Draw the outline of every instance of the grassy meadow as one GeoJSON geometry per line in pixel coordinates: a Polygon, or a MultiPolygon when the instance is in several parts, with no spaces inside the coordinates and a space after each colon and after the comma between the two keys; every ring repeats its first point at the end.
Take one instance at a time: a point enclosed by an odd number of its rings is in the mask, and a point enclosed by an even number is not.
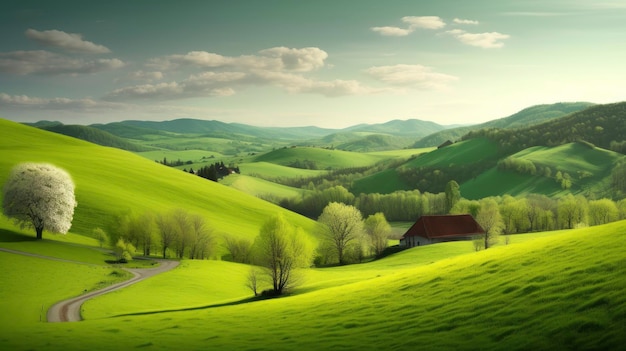
{"type": "Polygon", "coordinates": [[[529,193],[536,193],[551,196],[558,196],[568,193],[594,193],[598,197],[612,197],[606,192],[610,189],[611,171],[615,163],[624,156],[615,152],[599,148],[592,148],[580,143],[571,143],[555,147],[534,147],[526,149],[511,156],[513,158],[532,161],[538,167],[551,167],[551,178],[546,177],[540,174],[536,175],[521,174],[510,171],[501,171],[494,167],[473,179],[461,184],[461,191],[464,197],[470,199],[475,199],[507,193],[513,196],[525,195],[529,193]],[[554,178],[557,171],[569,174],[572,179],[572,185],[570,189],[562,189],[560,184],[554,178]]]}
{"type": "MultiPolygon", "coordinates": [[[[555,349],[619,349],[626,340],[626,260],[623,249],[626,239],[626,220],[602,226],[542,234],[480,252],[472,252],[471,243],[459,242],[414,248],[378,261],[359,265],[309,270],[304,273],[308,279],[293,295],[276,299],[237,303],[251,294],[241,286],[246,270],[244,265],[212,261],[185,261],[175,270],[125,289],[93,300],[84,306],[85,322],[58,324],[39,323],[37,311],[42,305],[23,304],[28,310],[21,325],[4,320],[0,344],[3,349],[94,350],[138,348],[152,350],[185,349],[290,350],[294,349],[311,350],[328,349],[347,350],[414,349],[416,345],[427,345],[430,350],[469,349],[500,350],[555,349]]],[[[32,282],[12,278],[7,286],[12,293],[4,295],[3,303],[9,305],[18,301],[31,301],[41,293],[36,288],[26,289],[32,282]]],[[[63,267],[39,259],[30,258],[10,263],[19,274],[38,270],[48,274],[63,267]]],[[[55,290],[50,299],[63,295],[54,289],[59,285],[73,285],[76,279],[62,273],[56,280],[44,280],[44,292],[55,290]]]]}
{"type": "Polygon", "coordinates": [[[78,204],[75,213],[71,232],[88,235],[97,227],[115,230],[115,216],[130,211],[137,213],[148,211],[158,213],[178,208],[203,215],[217,232],[252,238],[258,234],[258,229],[268,216],[281,212],[293,223],[311,232],[315,222],[249,195],[223,185],[212,182],[154,162],[125,151],[99,146],[49,132],[7,121],[0,120],[0,148],[4,156],[0,159],[0,183],[4,183],[12,167],[21,162],[48,162],[65,169],[71,174],[76,185],[75,191],[78,204]]]}
{"type": "Polygon", "coordinates": [[[313,161],[317,164],[317,169],[337,169],[353,167],[360,167],[373,165],[377,162],[387,157],[376,154],[371,154],[319,148],[307,147],[294,147],[290,148],[282,148],[257,156],[254,161],[261,162],[269,162],[284,165],[288,165],[296,161],[313,161]]]}

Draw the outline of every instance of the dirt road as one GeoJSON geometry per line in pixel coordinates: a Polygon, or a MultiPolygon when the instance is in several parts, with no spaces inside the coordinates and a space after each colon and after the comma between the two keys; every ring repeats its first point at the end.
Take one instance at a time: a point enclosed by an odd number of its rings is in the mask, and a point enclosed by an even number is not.
{"type": "Polygon", "coordinates": [[[70,299],[62,301],[54,305],[48,310],[47,317],[48,322],[72,322],[82,320],[80,311],[83,303],[90,299],[131,285],[155,275],[161,273],[168,271],[178,266],[179,261],[161,260],[156,260],[161,263],[158,267],[145,269],[125,269],[135,276],[129,280],[109,286],[100,290],[95,291],[70,299]]]}

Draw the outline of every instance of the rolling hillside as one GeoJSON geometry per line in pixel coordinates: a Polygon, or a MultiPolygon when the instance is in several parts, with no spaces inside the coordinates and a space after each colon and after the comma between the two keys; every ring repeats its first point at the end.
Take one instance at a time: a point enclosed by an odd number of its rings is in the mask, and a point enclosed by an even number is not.
{"type": "MultiPolygon", "coordinates": [[[[375,174],[364,177],[355,181],[350,189],[355,193],[376,193],[387,194],[399,190],[408,190],[417,188],[421,191],[429,191],[420,186],[418,179],[411,179],[418,177],[423,173],[434,171],[445,172],[456,167],[468,167],[474,164],[488,163],[495,164],[498,148],[496,144],[483,138],[459,142],[446,147],[428,152],[415,157],[397,168],[385,170],[375,174]]],[[[460,176],[468,176],[471,172],[465,172],[460,176]]],[[[476,172],[481,171],[477,167],[473,167],[476,172]]],[[[443,191],[442,188],[436,192],[443,191]]]]}
{"type": "Polygon", "coordinates": [[[464,198],[477,199],[489,196],[507,194],[515,196],[536,193],[551,196],[558,196],[566,193],[581,194],[593,198],[611,197],[610,189],[611,171],[618,160],[626,158],[621,154],[599,148],[592,148],[582,143],[571,143],[555,147],[545,147],[539,146],[526,149],[511,156],[511,158],[530,161],[541,171],[534,175],[517,173],[512,171],[499,170],[495,167],[475,178],[461,184],[461,192],[464,198]],[[556,172],[567,173],[572,179],[571,189],[563,189],[555,179],[556,172]],[[545,167],[550,167],[549,178],[545,174],[545,167]]]}
{"type": "MultiPolygon", "coordinates": [[[[252,302],[228,300],[246,297],[241,285],[246,271],[243,265],[212,261],[198,262],[183,261],[181,267],[163,275],[90,302],[86,307],[87,320],[79,323],[59,324],[40,323],[37,319],[39,305],[34,299],[27,279],[12,281],[0,293],[4,306],[26,300],[24,316],[19,323],[8,323],[4,314],[1,349],[93,350],[128,349],[194,349],[207,348],[249,350],[317,350],[321,349],[370,350],[412,350],[418,345],[426,345],[432,350],[621,349],[626,341],[624,330],[626,319],[626,261],[623,254],[626,222],[622,221],[602,226],[557,232],[480,252],[463,253],[456,248],[460,243],[441,244],[413,249],[372,263],[306,272],[311,279],[298,293],[283,298],[252,302]]],[[[13,267],[16,274],[36,277],[40,268],[47,264],[54,269],[68,269],[68,263],[47,261],[34,258],[14,258],[0,252],[3,263],[19,260],[13,267]]],[[[54,281],[41,274],[43,297],[58,297],[80,287],[76,280],[64,275],[54,281]],[[68,288],[61,294],[53,288],[65,284],[68,288]]],[[[82,266],[74,273],[82,277],[87,274],[82,266]]]]}
{"type": "Polygon", "coordinates": [[[464,135],[471,131],[487,128],[496,128],[509,129],[522,128],[542,123],[553,119],[557,119],[566,115],[583,110],[594,105],[593,103],[581,102],[573,103],[559,103],[533,106],[522,110],[510,116],[486,122],[481,124],[469,126],[448,129],[431,134],[416,142],[413,147],[421,147],[436,146],[448,140],[454,141],[458,140],[464,135]]]}
{"type": "Polygon", "coordinates": [[[257,236],[260,225],[271,215],[281,211],[293,223],[311,232],[315,222],[234,189],[167,167],[125,151],[103,147],[68,137],[0,119],[0,148],[4,156],[0,159],[0,184],[4,182],[14,164],[27,161],[52,163],[67,170],[75,180],[78,205],[71,230],[76,233],[89,234],[95,227],[114,228],[115,216],[127,211],[141,212],[146,211],[161,212],[182,207],[190,212],[202,214],[217,232],[249,237],[257,236]]]}
{"type": "Polygon", "coordinates": [[[70,125],[56,124],[58,125],[42,126],[41,128],[53,132],[69,136],[75,138],[83,140],[103,146],[113,147],[125,150],[138,152],[151,150],[152,148],[136,144],[126,139],[117,136],[103,130],[87,126],[77,125],[70,125]]]}
{"type": "MultiPolygon", "coordinates": [[[[310,169],[317,169],[321,170],[332,169],[338,169],[356,167],[370,166],[383,159],[384,157],[361,153],[308,147],[293,147],[291,148],[281,148],[256,157],[255,162],[267,162],[274,163],[285,166],[290,166],[294,167],[294,163],[299,162],[304,163],[308,160],[315,168],[307,167],[310,169]]],[[[308,168],[306,167],[295,167],[298,168],[308,168]]]]}

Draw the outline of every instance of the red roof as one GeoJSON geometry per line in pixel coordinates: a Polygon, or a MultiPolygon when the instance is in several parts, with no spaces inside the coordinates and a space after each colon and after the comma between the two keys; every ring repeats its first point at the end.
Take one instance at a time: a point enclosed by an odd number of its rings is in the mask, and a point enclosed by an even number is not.
{"type": "Polygon", "coordinates": [[[484,234],[484,230],[474,219],[471,215],[467,214],[461,215],[444,215],[422,216],[416,222],[403,236],[403,238],[410,236],[418,236],[426,238],[431,238],[454,237],[458,236],[463,237],[480,234],[484,234]]]}

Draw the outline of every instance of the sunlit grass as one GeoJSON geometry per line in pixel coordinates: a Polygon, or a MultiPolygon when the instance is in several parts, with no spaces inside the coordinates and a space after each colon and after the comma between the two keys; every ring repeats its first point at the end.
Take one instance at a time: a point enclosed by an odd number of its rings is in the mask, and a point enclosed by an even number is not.
{"type": "Polygon", "coordinates": [[[236,236],[255,237],[261,224],[270,215],[281,212],[293,223],[310,231],[316,223],[311,220],[234,189],[167,167],[125,151],[98,146],[60,135],[0,119],[0,146],[3,156],[0,160],[0,185],[4,182],[14,164],[27,161],[52,163],[67,170],[75,180],[77,204],[71,232],[89,235],[95,227],[115,228],[116,216],[127,211],[138,213],[149,211],[157,213],[179,208],[202,215],[218,233],[227,233],[236,236]]]}
{"type": "MultiPolygon", "coordinates": [[[[583,348],[619,349],[626,340],[624,329],[626,321],[626,259],[622,251],[625,243],[626,221],[608,225],[561,232],[514,245],[502,246],[476,253],[468,253],[427,264],[420,264],[394,271],[385,259],[374,264],[390,273],[358,280],[354,283],[322,288],[284,298],[218,307],[89,320],[79,323],[37,325],[36,337],[27,329],[5,328],[0,347],[19,345],[19,349],[69,350],[83,348],[92,350],[142,348],[159,350],[172,349],[226,349],[249,350],[317,350],[322,349],[397,350],[414,349],[416,345],[428,345],[428,350],[469,349],[502,350],[583,348]]],[[[173,281],[169,285],[152,286],[153,301],[161,294],[165,304],[178,291],[183,295],[184,289],[173,281]]],[[[365,265],[338,268],[334,274],[345,277],[354,274],[365,265]]],[[[407,266],[420,250],[406,251],[395,260],[407,266]]],[[[214,281],[213,286],[220,286],[223,281],[214,281]]],[[[206,302],[211,301],[209,289],[206,302]]]]}
{"type": "Polygon", "coordinates": [[[476,199],[505,193],[515,196],[536,193],[551,196],[556,196],[568,193],[596,193],[596,195],[611,197],[606,191],[610,188],[610,173],[614,164],[624,155],[599,148],[592,148],[579,143],[571,143],[555,147],[532,147],[515,154],[510,157],[532,161],[537,167],[551,167],[551,177],[545,177],[542,173],[534,176],[507,171],[501,171],[494,168],[485,172],[474,179],[461,184],[461,192],[465,198],[476,199]],[[572,188],[563,190],[561,186],[554,178],[558,171],[568,174],[572,180],[572,188]]]}

